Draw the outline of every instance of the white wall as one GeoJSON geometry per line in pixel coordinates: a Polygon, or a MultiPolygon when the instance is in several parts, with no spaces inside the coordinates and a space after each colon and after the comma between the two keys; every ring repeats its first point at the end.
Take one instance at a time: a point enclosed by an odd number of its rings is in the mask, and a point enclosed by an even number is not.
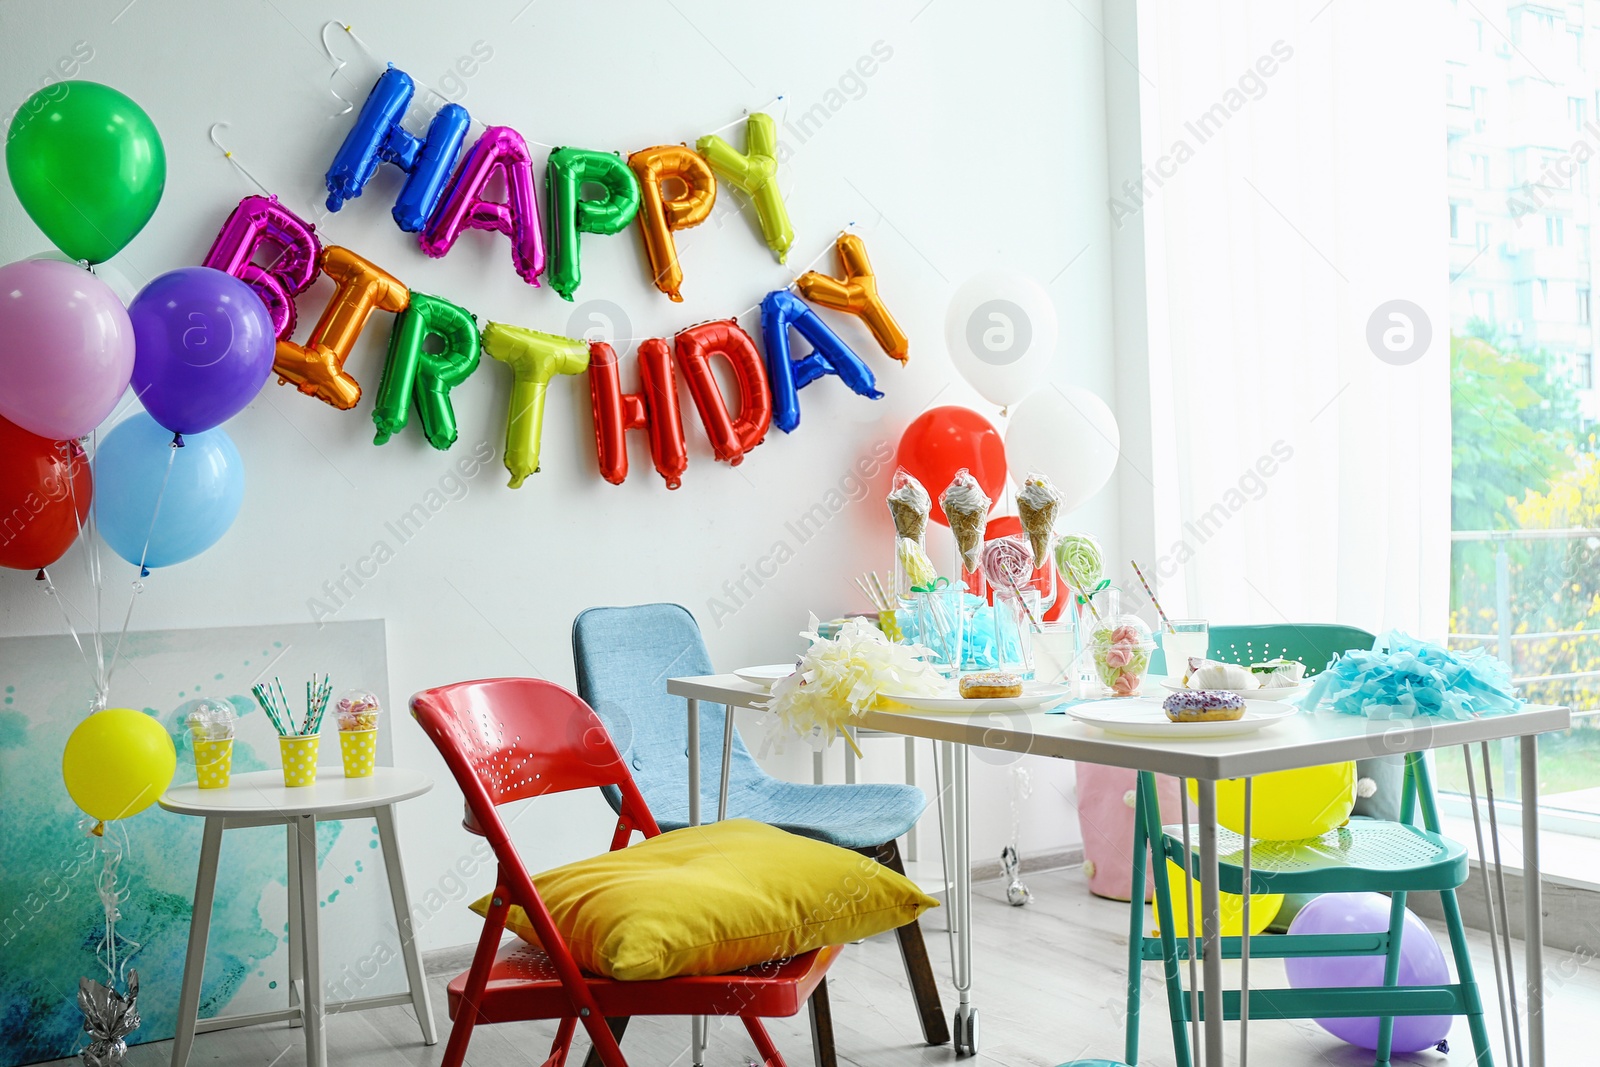
{"type": "MultiPolygon", "coordinates": [[[[690,465],[681,490],[667,493],[635,439],[629,482],[614,488],[597,475],[585,379],[559,379],[550,392],[541,473],[511,492],[496,459],[402,547],[386,530],[481,441],[500,449],[510,382],[490,359],[453,395],[463,435],[449,456],[430,450],[414,426],[381,449],[373,447],[370,410],[390,323],[379,316],[347,365],[369,394],[356,412],[341,412],[272,384],[229,426],[249,474],[244,510],[226,539],[199,559],[152,576],[138,606],[135,628],[303,621],[321,589],[385,538],[399,551],[337,616],[387,619],[393,693],[471,677],[535,673],[570,685],[569,623],[586,606],[673,599],[697,612],[719,667],[791,656],[808,609],[825,617],[863,606],[849,578],[888,561],[887,467],[810,542],[795,544],[783,525],[841,485],[855,465],[932,403],[962,403],[995,413],[954,375],[942,341],[944,305],[957,284],[983,267],[1010,265],[1047,283],[1063,325],[1055,376],[1113,397],[1102,53],[1097,4],[822,3],[801,8],[697,2],[585,5],[378,3],[228,5],[154,0],[56,4],[28,1],[0,7],[0,101],[13,108],[82,40],[94,51],[78,76],[118,86],[141,103],[161,129],[170,162],[166,195],[152,223],[114,263],[137,283],[201,258],[230,208],[255,189],[206,138],[214,122],[242,165],[302,216],[320,218],[321,175],[353,116],[339,118],[319,33],[329,18],[350,22],[373,56],[336,29],[329,37],[349,65],[333,85],[359,103],[384,59],[433,84],[483,41],[493,52],[452,94],[476,117],[514,126],[532,141],[625,151],[693,139],[784,93],[789,121],[820,103],[830,115],[803,143],[791,133],[785,185],[797,235],[791,266],[802,271],[847,223],[864,235],[888,302],[912,339],[910,366],[893,366],[855,324],[830,318],[871,362],[888,397],[870,403],[827,381],[803,392],[800,430],[772,436],[736,470],[715,462],[685,395],[690,465]],[[780,538],[790,538],[795,557],[719,627],[707,603],[780,538]],[[883,58],[870,78],[852,81],[859,58],[883,58]]],[[[680,236],[686,302],[676,306],[651,288],[637,237],[585,238],[579,302],[607,300],[624,309],[635,335],[668,335],[699,320],[742,312],[793,275],[773,260],[727,188],[711,223],[680,236]]],[[[399,174],[389,167],[360,199],[318,223],[325,240],[351,247],[420,291],[447,296],[485,318],[565,333],[575,306],[517,279],[505,240],[470,233],[444,261],[428,260],[388,216],[399,174]]],[[[412,893],[459,897],[448,870],[473,844],[458,827],[459,797],[427,743],[404,714],[394,717],[396,762],[430,768],[442,782],[403,814],[412,893]]],[[[582,856],[605,841],[606,810],[596,797],[554,799],[518,826],[530,863],[544,866],[582,856]]],[[[1019,810],[1024,853],[1075,843],[1069,766],[1028,759],[1033,798],[1019,810]]],[[[1012,835],[1014,770],[974,760],[975,859],[991,859],[1012,835]]],[[[0,574],[0,634],[58,633],[61,622],[30,574],[0,574]]],[[[0,262],[49,247],[10,194],[0,196],[0,262]]],[[[427,948],[470,941],[475,920],[452,902],[421,928],[427,948]]],[[[1070,519],[1118,546],[1114,487],[1070,519]]],[[[874,742],[866,776],[897,779],[900,745],[874,742]]],[[[773,770],[808,779],[808,753],[794,745],[773,770]]],[[[108,603],[123,604],[130,567],[109,566],[108,603]]],[[[301,301],[302,337],[330,287],[322,282],[301,301]]],[[[83,584],[71,557],[59,572],[83,584]]]]}

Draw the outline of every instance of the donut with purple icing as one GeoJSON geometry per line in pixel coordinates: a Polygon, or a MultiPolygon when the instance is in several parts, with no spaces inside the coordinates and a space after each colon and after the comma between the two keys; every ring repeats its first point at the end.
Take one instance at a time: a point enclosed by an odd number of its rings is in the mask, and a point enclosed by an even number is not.
{"type": "Polygon", "coordinates": [[[1164,701],[1163,709],[1169,719],[1174,722],[1231,721],[1241,719],[1245,711],[1245,701],[1239,696],[1230,692],[1211,690],[1195,690],[1171,693],[1164,701]]]}

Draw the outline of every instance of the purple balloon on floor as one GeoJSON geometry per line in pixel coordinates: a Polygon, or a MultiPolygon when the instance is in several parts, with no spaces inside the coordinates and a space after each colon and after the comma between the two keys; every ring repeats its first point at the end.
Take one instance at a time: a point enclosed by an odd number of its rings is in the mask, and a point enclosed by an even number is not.
{"type": "Polygon", "coordinates": [[[176,434],[193,434],[214,428],[244,408],[270,376],[275,352],[276,333],[266,305],[249,285],[221,271],[206,267],[186,267],[159,276],[142,290],[127,310],[134,328],[135,356],[131,383],[140,401],[157,423],[176,434]]]}
{"type": "MultiPolygon", "coordinates": [[[[1290,926],[1289,934],[1340,934],[1381,932],[1388,928],[1390,899],[1379,893],[1344,893],[1319,896],[1301,909],[1290,926]]],[[[1358,956],[1289,958],[1284,960],[1289,986],[1295,988],[1382,986],[1385,958],[1381,956],[1358,956]]],[[[1398,985],[1448,985],[1451,980],[1445,956],[1433,934],[1409,909],[1404,916],[1398,985]]],[[[1436,1045],[1448,1035],[1453,1019],[1449,1016],[1396,1016],[1391,1051],[1410,1054],[1436,1045]]],[[[1318,1025],[1340,1039],[1367,1050],[1377,1048],[1379,1021],[1376,1017],[1316,1019],[1318,1025]]]]}

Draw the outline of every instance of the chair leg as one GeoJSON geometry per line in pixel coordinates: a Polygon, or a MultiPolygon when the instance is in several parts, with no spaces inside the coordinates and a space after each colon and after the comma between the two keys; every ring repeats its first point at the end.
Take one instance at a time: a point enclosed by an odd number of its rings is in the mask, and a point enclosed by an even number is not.
{"type": "Polygon", "coordinates": [[[494,896],[496,903],[491,905],[467,978],[463,994],[453,1015],[453,1024],[439,1067],[462,1067],[469,1042],[479,1014],[478,1007],[486,987],[487,979],[498,951],[500,938],[509,909],[508,894],[503,886],[497,886],[494,896]]]}
{"type": "Polygon", "coordinates": [[[1156,917],[1160,932],[1164,974],[1168,996],[1168,1007],[1174,1041],[1176,1067],[1191,1067],[1192,1062],[1186,1023],[1184,1001],[1176,943],[1173,906],[1166,872],[1164,850],[1159,828],[1161,824],[1158,795],[1154,774],[1150,772],[1140,772],[1138,798],[1147,829],[1151,863],[1155,866],[1154,893],[1156,917]]]}
{"type": "Polygon", "coordinates": [[[564,1067],[569,1051],[576,1024],[576,1018],[570,1016],[561,1018],[556,1035],[551,1047],[551,1053],[540,1067],[564,1067]]]}
{"type": "Polygon", "coordinates": [[[1457,971],[1457,977],[1466,1001],[1466,1014],[1475,1054],[1475,1064],[1479,1067],[1493,1067],[1493,1061],[1482,1003],[1467,943],[1457,897],[1454,890],[1447,890],[1440,893],[1442,907],[1457,971]]]}
{"type": "Polygon", "coordinates": [[[813,1045],[815,1067],[837,1067],[829,997],[825,975],[812,994],[808,1004],[813,1045]]]}
{"type": "MultiPolygon", "coordinates": [[[[1392,894],[1387,946],[1383,978],[1383,986],[1392,988],[1397,985],[1407,896],[1406,892],[1396,892],[1392,894]]],[[[1379,1022],[1379,1027],[1375,1061],[1375,1067],[1389,1067],[1395,1018],[1391,1016],[1381,1016],[1379,1022]]]]}
{"type": "Polygon", "coordinates": [[[1148,840],[1141,806],[1136,801],[1130,889],[1129,955],[1129,968],[1127,980],[1127,1008],[1125,1020],[1125,1063],[1131,1067],[1137,1064],[1140,1008],[1143,967],[1143,934],[1144,903],[1143,892],[1146,874],[1148,840]]]}
{"type": "MultiPolygon", "coordinates": [[[[919,922],[915,920],[895,930],[897,939],[926,1042],[930,1045],[942,1045],[950,1040],[949,1030],[919,922]]],[[[890,841],[874,849],[859,850],[899,874],[906,874],[897,843],[890,841]]]]}
{"type": "MultiPolygon", "coordinates": [[[[608,1017],[606,1021],[611,1033],[619,1045],[630,1021],[630,1017],[608,1017]]],[[[584,1067],[601,1067],[601,1060],[598,1052],[592,1045],[584,1061],[584,1067]]]]}
{"type": "MultiPolygon", "coordinates": [[[[749,1035],[754,1043],[761,1060],[762,1067],[786,1067],[786,1064],[763,1024],[759,1019],[752,1017],[741,1017],[749,1035]]],[[[829,1032],[831,1040],[831,1027],[829,1032]]]]}

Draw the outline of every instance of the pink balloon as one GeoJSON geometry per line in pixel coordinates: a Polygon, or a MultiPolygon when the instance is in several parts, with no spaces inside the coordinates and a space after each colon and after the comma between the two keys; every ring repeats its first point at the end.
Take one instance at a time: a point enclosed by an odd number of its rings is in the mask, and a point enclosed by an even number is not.
{"type": "Polygon", "coordinates": [[[107,285],[77,265],[47,260],[27,260],[0,267],[0,416],[33,433],[54,440],[74,439],[88,434],[108,416],[128,386],[134,362],[134,335],[128,312],[107,285]]]}
{"type": "Polygon", "coordinates": [[[295,295],[305,291],[315,279],[321,247],[313,224],[304,221],[280,204],[275,197],[251,196],[241,201],[225,222],[202,265],[227,273],[249,285],[266,305],[278,340],[287,340],[294,331],[296,320],[295,295]],[[263,243],[277,248],[268,265],[257,265],[252,259],[263,243]]]}
{"type": "Polygon", "coordinates": [[[420,249],[433,258],[446,256],[463,229],[481,229],[502,233],[511,239],[514,264],[519,275],[531,285],[538,286],[537,276],[545,270],[545,252],[542,230],[534,195],[534,179],[530,155],[523,137],[510,127],[490,126],[469,151],[445,199],[419,238],[420,249]],[[508,199],[504,204],[483,199],[483,195],[497,169],[503,173],[508,199]]]}

